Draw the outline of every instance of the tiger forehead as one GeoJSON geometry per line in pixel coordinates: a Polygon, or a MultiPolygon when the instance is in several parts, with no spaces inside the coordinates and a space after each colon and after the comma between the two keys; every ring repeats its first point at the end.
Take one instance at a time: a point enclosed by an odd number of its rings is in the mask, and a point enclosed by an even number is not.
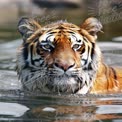
{"type": "Polygon", "coordinates": [[[55,35],[59,35],[59,36],[63,34],[64,35],[69,36],[67,35],[72,34],[79,33],[79,29],[77,28],[73,29],[75,28],[68,28],[61,26],[60,26],[56,28],[53,28],[45,32],[45,33],[51,35],[49,34],[55,35]]]}
{"type": "Polygon", "coordinates": [[[48,42],[49,41],[54,42],[54,40],[61,39],[61,37],[65,36],[65,38],[73,40],[74,37],[76,41],[76,38],[82,38],[81,34],[79,32],[80,28],[77,26],[73,24],[67,23],[60,23],[60,24],[48,26],[45,27],[45,31],[39,38],[40,43],[42,41],[47,41],[48,42]]]}
{"type": "Polygon", "coordinates": [[[81,34],[77,31],[76,31],[69,29],[62,29],[58,28],[56,29],[51,31],[51,30],[47,32],[42,35],[41,36],[39,39],[40,43],[42,41],[48,41],[46,42],[50,41],[53,42],[57,40],[63,39],[64,38],[70,40],[71,42],[74,41],[78,41],[76,40],[81,39],[82,41],[83,38],[81,34]]]}

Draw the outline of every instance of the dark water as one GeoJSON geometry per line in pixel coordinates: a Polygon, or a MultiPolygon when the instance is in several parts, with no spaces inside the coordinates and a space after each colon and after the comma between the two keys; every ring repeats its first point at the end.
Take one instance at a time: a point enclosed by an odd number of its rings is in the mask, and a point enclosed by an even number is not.
{"type": "MultiPolygon", "coordinates": [[[[15,40],[15,41],[3,43],[0,46],[0,121],[21,122],[121,122],[122,120],[122,94],[97,95],[64,95],[38,94],[40,95],[34,94],[28,94],[30,93],[24,94],[24,93],[20,91],[21,85],[17,78],[17,75],[15,71],[15,65],[16,50],[18,46],[21,42],[21,40],[15,40]]],[[[120,42],[100,42],[98,43],[102,50],[104,57],[106,63],[113,66],[122,66],[122,43],[120,42]]]]}

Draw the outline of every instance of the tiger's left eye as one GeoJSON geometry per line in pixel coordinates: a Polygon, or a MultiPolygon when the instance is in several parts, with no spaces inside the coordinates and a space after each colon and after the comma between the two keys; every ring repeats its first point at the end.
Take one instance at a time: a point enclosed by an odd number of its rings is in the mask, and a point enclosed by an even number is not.
{"type": "Polygon", "coordinates": [[[50,49],[52,47],[48,44],[41,46],[46,49],[50,49]]]}
{"type": "Polygon", "coordinates": [[[44,50],[51,51],[54,47],[52,45],[48,44],[43,44],[45,45],[41,45],[44,50]]]}
{"type": "Polygon", "coordinates": [[[75,50],[76,50],[80,49],[81,45],[78,44],[74,44],[72,48],[75,50]]]}
{"type": "Polygon", "coordinates": [[[44,49],[45,51],[49,51],[49,53],[52,49],[53,51],[54,45],[50,43],[46,43],[42,41],[40,44],[40,47],[44,49]]]}

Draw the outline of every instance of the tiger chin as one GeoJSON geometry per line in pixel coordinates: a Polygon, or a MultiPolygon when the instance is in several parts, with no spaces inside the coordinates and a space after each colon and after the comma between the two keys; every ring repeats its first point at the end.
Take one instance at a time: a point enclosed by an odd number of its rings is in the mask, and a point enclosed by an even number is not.
{"type": "Polygon", "coordinates": [[[103,63],[101,51],[96,43],[97,37],[97,33],[102,31],[102,25],[98,19],[92,17],[87,19],[79,26],[69,23],[65,21],[60,21],[46,25],[47,26],[41,26],[36,20],[29,18],[23,18],[19,21],[18,26],[18,30],[23,38],[23,43],[19,48],[17,52],[17,70],[19,78],[22,83],[23,89],[24,91],[44,93],[65,93],[76,94],[97,93],[95,94],[102,93],[117,93],[121,91],[122,87],[122,69],[110,67],[103,63]]]}

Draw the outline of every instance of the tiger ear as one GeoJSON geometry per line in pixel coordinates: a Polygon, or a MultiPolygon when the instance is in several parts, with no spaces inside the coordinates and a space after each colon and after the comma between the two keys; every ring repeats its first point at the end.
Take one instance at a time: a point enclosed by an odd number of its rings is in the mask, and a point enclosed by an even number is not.
{"type": "Polygon", "coordinates": [[[23,37],[24,40],[33,34],[37,29],[41,28],[41,25],[37,24],[39,23],[37,22],[33,19],[28,18],[24,17],[22,18],[21,18],[18,24],[18,30],[23,37]]]}
{"type": "Polygon", "coordinates": [[[96,40],[97,38],[97,33],[100,32],[104,32],[101,30],[103,27],[100,21],[97,19],[93,17],[91,17],[85,20],[85,21],[81,26],[81,28],[86,30],[89,34],[95,37],[96,40]]]}

